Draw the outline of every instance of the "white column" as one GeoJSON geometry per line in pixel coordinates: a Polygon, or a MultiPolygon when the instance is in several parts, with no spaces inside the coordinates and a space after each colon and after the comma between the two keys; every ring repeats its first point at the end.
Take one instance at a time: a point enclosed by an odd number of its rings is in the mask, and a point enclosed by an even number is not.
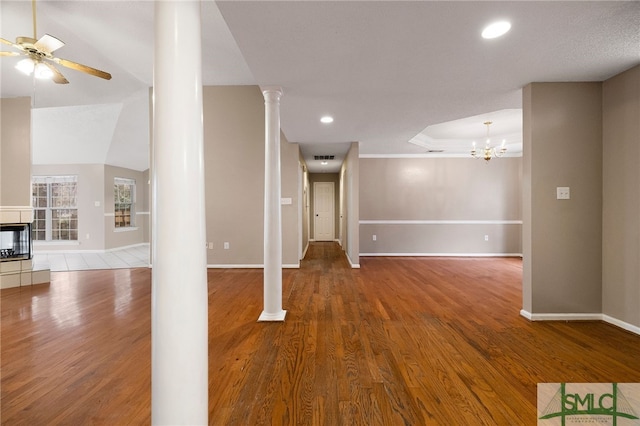
{"type": "Polygon", "coordinates": [[[264,205],[264,309],[258,320],[263,321],[281,321],[285,319],[286,311],[282,310],[282,236],[281,213],[281,177],[280,154],[280,124],[279,101],[282,95],[281,87],[267,87],[262,90],[265,101],[265,182],[264,205]]]}
{"type": "Polygon", "coordinates": [[[151,303],[152,323],[152,425],[208,425],[208,300],[205,241],[206,237],[205,220],[201,60],[200,1],[156,1],[155,6],[155,42],[154,59],[152,196],[153,202],[152,240],[153,244],[152,299],[151,303]]]}

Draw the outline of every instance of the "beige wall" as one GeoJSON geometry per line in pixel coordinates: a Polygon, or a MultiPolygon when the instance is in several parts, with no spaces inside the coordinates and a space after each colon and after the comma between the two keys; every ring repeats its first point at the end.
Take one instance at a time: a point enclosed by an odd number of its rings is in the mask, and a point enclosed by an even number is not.
{"type": "Polygon", "coordinates": [[[309,173],[310,197],[310,225],[310,232],[311,240],[315,240],[315,205],[314,203],[315,199],[314,184],[318,182],[330,182],[334,183],[334,239],[338,238],[339,215],[340,195],[340,173],[309,173]]]}
{"type": "Polygon", "coordinates": [[[141,205],[140,210],[147,213],[147,219],[146,217],[147,225],[143,229],[143,240],[147,242],[151,243],[151,197],[151,192],[150,169],[148,169],[143,172],[142,179],[145,184],[145,193],[143,194],[142,207],[141,205]]]}
{"type": "Polygon", "coordinates": [[[302,169],[302,186],[301,190],[302,204],[301,214],[302,226],[302,234],[301,236],[302,240],[301,245],[302,243],[303,258],[307,251],[310,238],[310,191],[311,193],[309,178],[309,173],[301,152],[299,154],[299,163],[302,169]]]}
{"type": "Polygon", "coordinates": [[[293,267],[299,267],[299,258],[298,254],[299,240],[298,236],[300,215],[299,208],[298,174],[299,164],[299,148],[298,144],[288,142],[284,134],[281,134],[281,198],[291,198],[291,204],[285,204],[281,205],[282,225],[282,261],[284,266],[293,267]]]}
{"type": "Polygon", "coordinates": [[[33,176],[52,176],[75,175],[78,180],[78,242],[57,244],[52,242],[43,243],[39,242],[34,243],[35,252],[57,251],[94,250],[102,251],[140,244],[149,242],[149,230],[148,171],[143,172],[101,164],[69,164],[67,165],[32,165],[32,172],[33,176]],[[114,177],[130,178],[136,181],[136,230],[115,231],[114,220],[114,195],[113,191],[114,177]]]}
{"type": "MultiPolygon", "coordinates": [[[[73,175],[77,176],[78,237],[78,244],[69,242],[58,244],[54,242],[34,242],[34,252],[53,251],[94,250],[105,250],[105,211],[106,205],[104,187],[104,164],[70,164],[68,165],[32,165],[32,172],[33,176],[60,176],[73,175]],[[97,207],[96,202],[100,203],[97,207]]],[[[113,205],[110,210],[113,214],[113,205]]]]}
{"type": "MultiPolygon", "coordinates": [[[[204,140],[207,241],[213,243],[213,249],[208,250],[207,264],[211,266],[230,267],[248,266],[260,267],[264,264],[263,241],[265,130],[264,98],[258,86],[216,86],[204,88],[204,140]],[[224,242],[229,242],[229,250],[224,249],[224,242]]],[[[281,136],[281,166],[282,178],[281,193],[282,197],[292,198],[292,205],[283,206],[282,215],[283,241],[283,265],[297,265],[298,230],[297,189],[298,148],[296,144],[290,144],[281,136]]]]}
{"type": "Polygon", "coordinates": [[[148,236],[149,234],[150,221],[148,197],[149,190],[148,173],[133,170],[125,168],[104,165],[104,211],[105,249],[110,249],[135,245],[149,242],[148,236]],[[114,206],[114,177],[132,179],[136,182],[136,204],[135,227],[115,229],[114,206]]]}
{"type": "Polygon", "coordinates": [[[479,160],[455,158],[360,158],[360,254],[427,255],[449,254],[466,255],[470,254],[487,255],[507,254],[516,255],[521,254],[521,158],[504,158],[490,160],[489,164],[479,160]]]}
{"type": "Polygon", "coordinates": [[[602,83],[532,83],[525,88],[524,105],[525,130],[524,135],[524,209],[530,211],[524,218],[523,256],[528,260],[524,263],[523,295],[524,309],[532,314],[549,313],[600,313],[602,288],[602,87],[602,83]],[[556,200],[556,187],[571,187],[571,200],[556,200]]]}
{"type": "Polygon", "coordinates": [[[640,65],[606,81],[603,85],[603,275],[602,309],[604,314],[640,328],[640,133],[640,65]]]}
{"type": "Polygon", "coordinates": [[[360,251],[360,229],[359,225],[360,211],[360,173],[359,144],[353,141],[344,162],[343,162],[341,175],[344,177],[343,192],[344,204],[345,228],[343,231],[343,247],[350,262],[353,267],[359,267],[360,251]]]}
{"type": "Polygon", "coordinates": [[[213,249],[208,249],[207,264],[212,265],[263,265],[263,242],[264,167],[264,99],[259,88],[255,86],[238,86],[218,87],[204,87],[203,105],[204,126],[205,186],[207,241],[213,243],[213,249]],[[224,250],[224,242],[228,242],[230,249],[224,250]]]}
{"type": "Polygon", "coordinates": [[[7,207],[23,207],[31,205],[31,135],[31,126],[30,121],[31,114],[30,97],[20,98],[0,99],[0,206],[7,207]]]}
{"type": "MultiPolygon", "coordinates": [[[[531,243],[533,235],[532,222],[531,172],[532,162],[531,143],[526,141],[531,141],[532,125],[532,108],[523,108],[523,144],[522,179],[522,219],[523,223],[522,230],[523,277],[522,281],[523,291],[523,305],[522,310],[529,313],[532,313],[532,293],[531,289],[532,277],[532,260],[531,243]]],[[[531,105],[531,87],[530,85],[523,88],[523,105],[531,105]]]]}

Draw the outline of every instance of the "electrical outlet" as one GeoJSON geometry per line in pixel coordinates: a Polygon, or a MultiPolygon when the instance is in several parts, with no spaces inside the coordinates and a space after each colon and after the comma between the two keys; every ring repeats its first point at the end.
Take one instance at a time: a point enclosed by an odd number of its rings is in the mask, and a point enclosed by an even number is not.
{"type": "Polygon", "coordinates": [[[557,199],[570,199],[570,188],[568,187],[557,187],[557,199]]]}
{"type": "Polygon", "coordinates": [[[230,247],[229,242],[224,242],[223,246],[225,250],[228,250],[230,247]]]}
{"type": "Polygon", "coordinates": [[[375,241],[377,240],[377,237],[374,233],[372,236],[372,240],[375,241]]]}
{"type": "Polygon", "coordinates": [[[213,242],[209,242],[208,245],[208,249],[212,250],[214,248],[214,244],[213,242]]]}
{"type": "Polygon", "coordinates": [[[489,235],[484,235],[484,239],[485,241],[489,241],[489,235]]]}

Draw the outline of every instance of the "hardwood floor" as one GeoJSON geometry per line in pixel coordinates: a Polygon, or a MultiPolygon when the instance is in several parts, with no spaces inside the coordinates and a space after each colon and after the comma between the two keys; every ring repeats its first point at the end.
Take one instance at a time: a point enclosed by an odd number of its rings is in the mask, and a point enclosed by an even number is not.
{"type": "MultiPolygon", "coordinates": [[[[314,243],[300,269],[283,271],[283,306],[288,312],[284,323],[257,323],[262,307],[262,270],[209,270],[209,417],[211,425],[425,425],[535,425],[537,382],[640,382],[640,337],[601,322],[530,322],[520,316],[522,261],[508,258],[361,258],[361,270],[351,269],[339,248],[334,243],[314,243]]],[[[101,425],[148,424],[150,420],[150,270],[141,269],[52,273],[52,284],[25,289],[1,290],[1,422],[7,425],[101,425]]]]}

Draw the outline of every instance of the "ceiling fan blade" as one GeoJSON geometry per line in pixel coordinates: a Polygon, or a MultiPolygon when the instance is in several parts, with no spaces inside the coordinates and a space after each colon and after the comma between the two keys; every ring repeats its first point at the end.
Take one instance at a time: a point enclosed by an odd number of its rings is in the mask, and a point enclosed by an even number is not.
{"type": "Polygon", "coordinates": [[[20,54],[21,53],[13,52],[8,52],[0,51],[0,56],[19,56],[20,54]]]}
{"type": "Polygon", "coordinates": [[[48,34],[43,35],[35,44],[34,42],[34,47],[39,50],[47,53],[51,53],[65,45],[65,43],[55,37],[48,34]]]}
{"type": "Polygon", "coordinates": [[[9,45],[15,48],[21,50],[25,50],[18,44],[14,43],[2,38],[0,38],[0,41],[1,43],[9,45]]]}
{"type": "Polygon", "coordinates": [[[108,73],[94,68],[67,60],[59,58],[50,58],[55,62],[63,66],[83,72],[95,76],[108,80],[110,80],[112,76],[108,73]]]}
{"type": "Polygon", "coordinates": [[[42,63],[46,65],[53,73],[53,75],[52,79],[54,83],[61,84],[68,84],[69,82],[56,67],[51,64],[47,62],[43,61],[42,63]]]}

